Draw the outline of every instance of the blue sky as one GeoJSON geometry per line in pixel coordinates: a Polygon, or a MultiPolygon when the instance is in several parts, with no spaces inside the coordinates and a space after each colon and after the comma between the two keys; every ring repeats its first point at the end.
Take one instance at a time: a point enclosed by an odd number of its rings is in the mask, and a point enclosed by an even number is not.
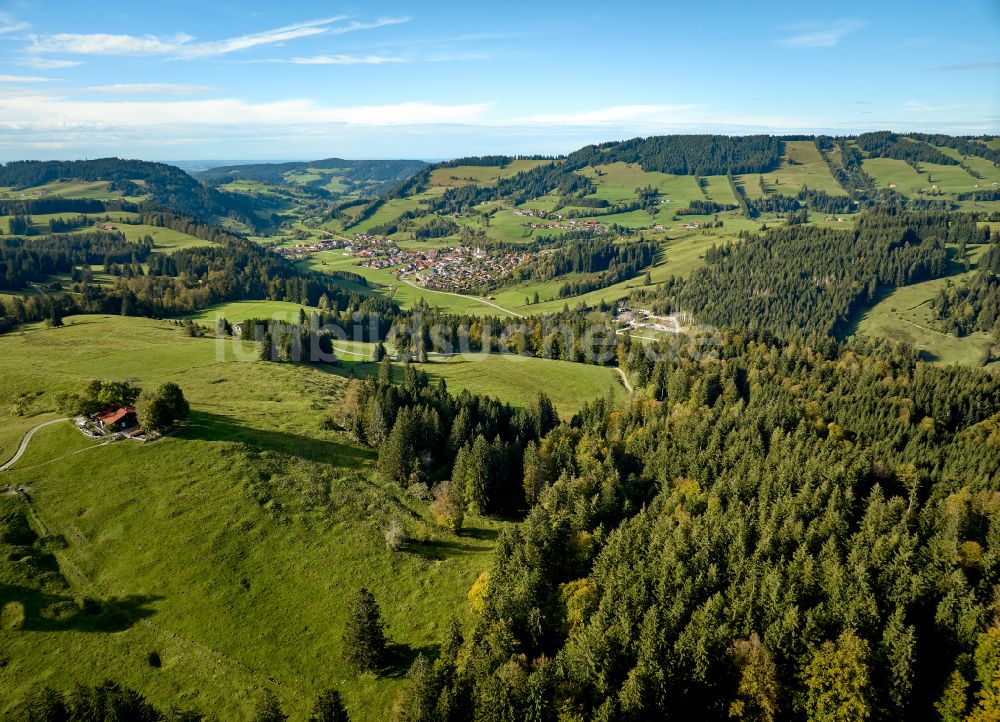
{"type": "Polygon", "coordinates": [[[491,153],[564,153],[591,142],[671,132],[854,132],[867,129],[923,130],[975,134],[1000,132],[1000,1],[956,0],[951,2],[723,3],[653,2],[571,2],[438,3],[173,0],[169,3],[0,0],[0,160],[116,155],[164,160],[194,159],[439,158],[491,153]]]}

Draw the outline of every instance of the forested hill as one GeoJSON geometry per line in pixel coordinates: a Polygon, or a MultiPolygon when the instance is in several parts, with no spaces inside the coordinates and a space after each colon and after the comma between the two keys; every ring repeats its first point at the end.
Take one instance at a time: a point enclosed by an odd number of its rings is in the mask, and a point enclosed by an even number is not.
{"type": "Polygon", "coordinates": [[[328,183],[332,176],[338,176],[345,184],[378,183],[390,186],[407,179],[427,166],[426,162],[418,160],[349,160],[336,158],[313,161],[235,165],[212,168],[195,174],[198,179],[211,186],[219,185],[236,180],[247,180],[274,184],[297,183],[310,187],[321,187],[328,183]]]}
{"type": "Polygon", "coordinates": [[[221,193],[205,186],[177,167],[162,163],[116,158],[103,158],[90,160],[66,161],[14,161],[0,165],[0,186],[10,187],[16,190],[39,188],[58,181],[103,181],[108,183],[108,191],[113,195],[142,198],[141,203],[151,210],[161,209],[207,221],[219,217],[232,217],[250,225],[256,225],[251,201],[244,197],[221,193]]]}
{"type": "Polygon", "coordinates": [[[453,177],[445,192],[430,202],[430,212],[458,213],[488,201],[503,200],[521,204],[553,192],[563,199],[593,200],[599,185],[591,172],[621,162],[645,172],[698,178],[701,188],[706,177],[718,176],[729,181],[748,218],[764,212],[783,212],[806,206],[823,213],[845,213],[857,206],[897,205],[920,210],[936,208],[953,209],[950,203],[957,200],[995,200],[996,188],[976,167],[985,160],[987,169],[1000,164],[1000,150],[992,146],[992,136],[951,136],[881,131],[852,136],[798,135],[775,136],[771,135],[730,136],[715,134],[650,136],[586,146],[564,156],[491,156],[464,158],[428,166],[388,194],[391,199],[418,195],[441,182],[434,175],[446,172],[453,177]],[[964,197],[958,197],[959,190],[945,190],[938,186],[940,167],[957,168],[963,180],[982,180],[982,184],[969,183],[964,197]],[[906,183],[917,186],[925,179],[927,188],[917,191],[901,184],[901,178],[888,175],[894,167],[867,163],[874,160],[902,161],[912,168],[917,178],[906,183]],[[816,164],[805,177],[794,172],[807,164],[789,154],[789,147],[806,142],[815,148],[811,157],[816,164]],[[761,183],[759,175],[780,172],[795,184],[747,192],[747,183],[761,183]],[[484,178],[460,177],[461,170],[483,166],[494,166],[501,172],[484,178]],[[803,178],[818,182],[824,190],[816,189],[803,178]],[[515,162],[533,162],[514,171],[515,162]]]}

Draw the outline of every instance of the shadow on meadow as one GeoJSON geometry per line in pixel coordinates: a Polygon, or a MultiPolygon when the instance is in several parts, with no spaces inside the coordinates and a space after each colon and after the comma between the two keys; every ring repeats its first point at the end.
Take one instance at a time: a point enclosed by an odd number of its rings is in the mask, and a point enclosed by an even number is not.
{"type": "Polygon", "coordinates": [[[62,631],[95,632],[120,632],[131,628],[136,622],[153,616],[157,611],[150,606],[165,598],[157,595],[133,595],[105,600],[84,599],[80,601],[71,596],[46,592],[38,589],[19,585],[0,585],[0,626],[7,631],[57,632],[62,631]]]}
{"type": "Polygon", "coordinates": [[[483,554],[483,547],[469,544],[463,544],[460,540],[436,539],[434,540],[410,542],[403,546],[402,550],[431,561],[438,561],[465,555],[483,554]]]}
{"type": "Polygon", "coordinates": [[[330,439],[318,438],[284,431],[246,426],[234,417],[198,410],[192,410],[189,424],[177,433],[177,437],[210,441],[226,441],[246,444],[263,451],[269,451],[297,457],[312,462],[334,464],[340,466],[359,466],[373,459],[372,452],[330,439]]]}
{"type": "Polygon", "coordinates": [[[390,642],[387,649],[386,666],[378,676],[391,679],[400,679],[405,678],[414,661],[421,655],[432,661],[440,655],[440,645],[436,643],[428,645],[414,646],[390,642]]]}

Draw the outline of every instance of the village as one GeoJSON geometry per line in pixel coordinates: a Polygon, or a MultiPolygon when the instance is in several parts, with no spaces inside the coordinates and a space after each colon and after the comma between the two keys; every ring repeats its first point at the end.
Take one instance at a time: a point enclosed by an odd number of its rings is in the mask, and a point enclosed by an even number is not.
{"type": "Polygon", "coordinates": [[[495,287],[501,279],[508,275],[520,264],[531,259],[535,254],[527,251],[518,253],[497,253],[464,245],[414,250],[400,248],[394,240],[369,234],[355,234],[352,239],[326,239],[273,249],[280,255],[295,260],[302,260],[314,253],[341,249],[345,254],[358,259],[358,266],[374,269],[392,269],[393,274],[400,279],[412,276],[417,284],[431,289],[458,292],[466,292],[495,287]]]}

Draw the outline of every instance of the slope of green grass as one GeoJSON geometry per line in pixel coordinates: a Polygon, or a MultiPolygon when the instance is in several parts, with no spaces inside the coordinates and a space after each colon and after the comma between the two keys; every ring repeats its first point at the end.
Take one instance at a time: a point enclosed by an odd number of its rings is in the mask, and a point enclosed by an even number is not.
{"type": "Polygon", "coordinates": [[[431,172],[429,186],[434,187],[447,188],[471,184],[482,185],[495,185],[498,178],[507,178],[540,165],[545,165],[553,161],[522,159],[512,161],[503,167],[497,166],[459,166],[437,169],[431,172]]]}
{"type": "MultiPolygon", "coordinates": [[[[338,373],[304,366],[237,361],[231,344],[187,337],[166,321],[81,315],[59,330],[35,326],[0,337],[0,355],[4,360],[0,399],[8,404],[19,391],[39,392],[28,413],[49,411],[55,392],[77,389],[89,379],[137,376],[144,387],[171,379],[181,384],[192,406],[192,422],[172,437],[147,445],[124,441],[96,447],[66,424],[43,428],[14,469],[0,474],[0,484],[30,486],[34,506],[49,535],[65,540],[57,555],[75,596],[101,600],[103,612],[94,619],[82,614],[61,622],[45,617],[28,591],[6,588],[1,603],[28,600],[29,615],[22,630],[2,630],[4,666],[0,667],[0,717],[8,716],[19,699],[38,681],[65,688],[77,681],[96,682],[109,676],[140,690],[159,706],[193,705],[221,719],[246,719],[262,687],[272,689],[295,719],[301,719],[319,690],[330,685],[342,689],[355,720],[384,720],[401,683],[400,672],[417,652],[431,653],[448,616],[466,614],[465,592],[488,561],[495,523],[471,519],[472,532],[457,538],[428,526],[426,506],[396,488],[382,486],[370,473],[371,453],[322,424],[343,383],[338,373]],[[354,676],[342,664],[340,641],[349,597],[362,583],[373,590],[381,604],[391,638],[399,645],[396,671],[388,677],[354,676]],[[408,532],[427,539],[395,554],[386,548],[382,534],[390,517],[399,518],[408,532]],[[156,650],[164,664],[152,669],[145,658],[156,650]]],[[[0,433],[9,436],[51,415],[1,419],[0,433]]]]}
{"type": "Polygon", "coordinates": [[[664,199],[670,199],[670,209],[683,207],[691,200],[705,200],[705,195],[699,187],[695,177],[686,175],[681,176],[643,170],[639,165],[617,162],[581,169],[580,174],[590,177],[596,187],[595,197],[607,200],[612,203],[636,200],[635,190],[642,187],[651,186],[657,189],[664,199]]]}
{"type": "MultiPolygon", "coordinates": [[[[883,337],[910,344],[925,354],[928,359],[947,364],[978,366],[991,341],[988,334],[976,333],[960,338],[938,331],[933,325],[933,312],[930,308],[930,302],[947,283],[949,278],[940,278],[896,289],[866,312],[859,321],[855,332],[865,335],[883,337]]],[[[961,281],[961,275],[950,279],[957,283],[961,281]]],[[[1000,362],[995,362],[990,366],[1000,368],[1000,362]]]]}
{"type": "Polygon", "coordinates": [[[764,174],[765,181],[777,191],[787,195],[795,195],[804,184],[813,190],[823,191],[832,195],[845,195],[846,193],[833,176],[824,162],[814,141],[785,141],[785,153],[776,172],[764,174]]]}
{"type": "MultiPolygon", "coordinates": [[[[610,393],[617,399],[624,398],[625,390],[616,371],[612,368],[508,354],[471,353],[445,357],[432,352],[427,363],[416,366],[426,373],[432,383],[443,377],[450,392],[456,394],[463,390],[495,397],[515,406],[526,407],[533,403],[540,390],[549,395],[563,420],[567,420],[587,402],[610,393]]],[[[348,375],[363,378],[378,374],[378,365],[370,362],[373,344],[349,340],[335,342],[334,347],[348,375]]],[[[394,362],[394,376],[398,381],[402,379],[402,364],[394,362]]]]}
{"type": "Polygon", "coordinates": [[[317,309],[288,302],[280,301],[236,301],[217,305],[194,314],[190,318],[196,321],[213,325],[220,316],[232,322],[236,322],[248,319],[274,319],[288,322],[297,321],[301,309],[305,310],[307,314],[317,309]]]}
{"type": "MultiPolygon", "coordinates": [[[[958,285],[970,277],[974,271],[959,273],[895,289],[858,318],[854,332],[872,336],[879,336],[908,343],[924,353],[927,359],[947,364],[978,366],[992,342],[988,333],[975,333],[960,337],[945,333],[935,328],[933,311],[930,303],[949,282],[958,285]]],[[[968,251],[968,258],[974,270],[987,246],[984,244],[970,247],[968,251]]],[[[1000,368],[1000,362],[993,362],[989,367],[1000,368]]]]}
{"type": "Polygon", "coordinates": [[[563,419],[567,419],[581,408],[584,403],[609,394],[618,399],[625,397],[625,390],[616,371],[612,368],[512,355],[484,354],[466,354],[420,366],[432,380],[442,376],[453,393],[466,389],[473,393],[495,396],[514,405],[525,406],[531,403],[541,391],[549,395],[563,419]]]}
{"type": "Polygon", "coordinates": [[[990,182],[974,178],[962,166],[925,163],[919,163],[920,173],[902,160],[882,158],[870,158],[863,161],[864,170],[875,179],[879,187],[893,187],[903,195],[910,196],[939,192],[950,193],[970,192],[976,190],[976,185],[984,189],[990,182]]]}

